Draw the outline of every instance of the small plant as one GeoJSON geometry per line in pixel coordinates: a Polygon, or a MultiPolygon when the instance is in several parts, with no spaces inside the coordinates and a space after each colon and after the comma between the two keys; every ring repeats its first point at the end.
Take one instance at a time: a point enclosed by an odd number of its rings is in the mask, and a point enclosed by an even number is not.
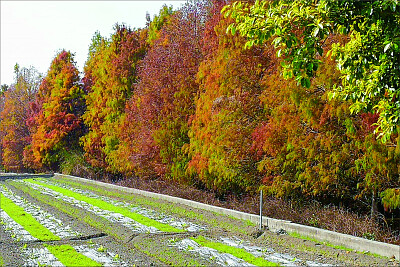
{"type": "Polygon", "coordinates": [[[106,247],[105,249],[102,245],[96,250],[99,252],[106,252],[106,247]]]}
{"type": "Polygon", "coordinates": [[[316,227],[320,227],[320,222],[318,217],[314,214],[312,214],[311,218],[308,219],[307,222],[310,226],[316,227]]]}
{"type": "Polygon", "coordinates": [[[375,233],[371,233],[368,232],[364,233],[363,233],[362,237],[369,240],[376,240],[376,236],[375,233]]]}

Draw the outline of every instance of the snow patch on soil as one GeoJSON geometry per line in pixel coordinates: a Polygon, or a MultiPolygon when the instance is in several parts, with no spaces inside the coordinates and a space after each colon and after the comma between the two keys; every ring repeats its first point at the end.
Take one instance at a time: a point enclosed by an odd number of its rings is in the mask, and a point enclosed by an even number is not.
{"type": "Polygon", "coordinates": [[[92,246],[82,245],[77,245],[79,246],[74,246],[75,250],[80,253],[93,260],[100,263],[104,266],[116,267],[121,266],[129,266],[128,264],[123,261],[119,259],[118,255],[112,252],[105,249],[104,249],[103,253],[99,251],[100,246],[96,245],[96,247],[92,246]]]}
{"type": "MultiPolygon", "coordinates": [[[[278,263],[284,266],[296,266],[304,264],[302,260],[298,259],[287,254],[276,253],[272,248],[268,248],[264,249],[260,247],[256,246],[252,246],[243,241],[236,237],[229,238],[225,237],[220,237],[221,241],[225,244],[230,246],[239,248],[244,249],[256,257],[262,257],[269,261],[278,263]]],[[[304,262],[309,266],[330,266],[330,265],[318,263],[311,261],[304,262]]]]}

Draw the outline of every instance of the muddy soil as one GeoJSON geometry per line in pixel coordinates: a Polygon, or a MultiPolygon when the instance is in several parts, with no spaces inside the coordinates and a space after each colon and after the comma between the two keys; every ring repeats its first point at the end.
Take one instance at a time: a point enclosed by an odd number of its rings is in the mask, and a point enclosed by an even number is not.
{"type": "Polygon", "coordinates": [[[25,266],[28,255],[23,252],[33,248],[43,247],[43,243],[50,244],[69,244],[78,249],[86,247],[98,252],[94,257],[111,257],[110,265],[118,266],[118,261],[120,265],[139,266],[150,266],[171,265],[175,266],[196,265],[212,266],[221,265],[245,265],[246,263],[235,257],[196,245],[192,239],[200,235],[211,241],[243,249],[254,255],[259,256],[284,266],[399,266],[399,261],[371,255],[367,253],[339,249],[325,244],[293,237],[283,232],[277,233],[269,231],[258,234],[258,226],[248,222],[212,212],[188,207],[184,205],[173,204],[157,199],[134,195],[103,187],[69,181],[65,179],[51,178],[45,183],[71,189],[84,195],[113,201],[150,218],[173,225],[182,225],[193,226],[194,231],[174,232],[139,232],[107,217],[103,217],[91,211],[72,203],[64,202],[49,190],[46,194],[41,189],[21,180],[10,179],[0,182],[0,186],[4,185],[15,194],[52,215],[69,227],[80,235],[63,238],[58,241],[50,241],[24,242],[13,237],[13,232],[2,223],[0,230],[0,252],[1,259],[6,266],[25,266]]]}

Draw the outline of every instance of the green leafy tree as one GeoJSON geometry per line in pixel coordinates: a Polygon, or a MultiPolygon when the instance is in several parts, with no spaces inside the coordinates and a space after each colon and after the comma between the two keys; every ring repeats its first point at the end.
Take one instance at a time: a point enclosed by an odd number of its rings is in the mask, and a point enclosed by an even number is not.
{"type": "MultiPolygon", "coordinates": [[[[341,72],[341,81],[332,86],[330,97],[350,101],[349,110],[354,113],[365,112],[371,112],[378,115],[374,130],[382,142],[386,143],[390,146],[397,146],[400,120],[400,2],[396,0],[354,1],[313,1],[309,0],[293,1],[281,0],[279,1],[257,1],[253,4],[245,2],[237,2],[227,6],[222,12],[236,20],[228,28],[233,34],[237,31],[249,39],[245,46],[249,47],[271,41],[277,50],[277,56],[283,58],[282,65],[284,78],[295,78],[299,84],[308,89],[311,85],[311,78],[314,77],[321,63],[321,56],[331,53],[336,59],[336,65],[341,72]],[[330,34],[348,34],[349,40],[345,43],[333,44],[330,51],[324,52],[322,47],[330,34]]],[[[371,160],[364,159],[362,165],[366,174],[364,184],[373,185],[372,194],[374,199],[378,185],[372,177],[376,177],[376,168],[372,168],[366,162],[371,160]]],[[[385,201],[391,199],[398,203],[396,194],[400,191],[388,188],[381,193],[385,201]]],[[[394,156],[394,162],[398,165],[398,156],[394,156]]],[[[386,201],[386,206],[395,207],[386,201]]],[[[393,152],[398,153],[397,148],[393,152]]]]}
{"type": "Polygon", "coordinates": [[[285,78],[294,77],[302,86],[310,87],[310,78],[314,76],[321,62],[318,57],[323,55],[322,46],[329,34],[347,34],[351,37],[347,43],[334,45],[330,52],[336,56],[337,66],[341,71],[342,77],[342,82],[336,85],[331,96],[346,99],[352,100],[351,111],[356,112],[364,111],[379,114],[376,131],[384,142],[388,141],[393,133],[397,133],[400,122],[400,96],[399,92],[400,80],[400,2],[396,0],[354,1],[315,1],[307,0],[295,1],[281,0],[279,1],[257,1],[253,4],[242,2],[237,2],[226,7],[223,11],[225,15],[233,18],[237,21],[230,25],[229,29],[233,34],[237,31],[248,38],[247,47],[270,40],[276,47],[278,56],[283,57],[283,74],[285,78]]]}

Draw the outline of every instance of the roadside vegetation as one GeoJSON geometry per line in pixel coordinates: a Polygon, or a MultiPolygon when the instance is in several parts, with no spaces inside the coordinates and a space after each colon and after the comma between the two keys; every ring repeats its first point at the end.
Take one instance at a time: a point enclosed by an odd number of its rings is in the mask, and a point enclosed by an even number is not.
{"type": "MultiPolygon", "coordinates": [[[[257,214],[258,193],[262,189],[266,196],[264,209],[265,215],[366,238],[400,245],[400,136],[400,96],[400,38],[400,2],[396,0],[346,1],[250,1],[243,2],[206,0],[188,2],[176,11],[166,5],[152,18],[148,17],[147,26],[140,29],[117,23],[110,37],[94,33],[82,76],[77,69],[73,52],[63,49],[55,55],[46,74],[41,75],[33,68],[15,67],[15,82],[10,85],[2,85],[0,91],[0,168],[8,172],[59,172],[182,197],[257,214]]],[[[84,199],[96,205],[107,205],[96,200],[84,199]]]]}

